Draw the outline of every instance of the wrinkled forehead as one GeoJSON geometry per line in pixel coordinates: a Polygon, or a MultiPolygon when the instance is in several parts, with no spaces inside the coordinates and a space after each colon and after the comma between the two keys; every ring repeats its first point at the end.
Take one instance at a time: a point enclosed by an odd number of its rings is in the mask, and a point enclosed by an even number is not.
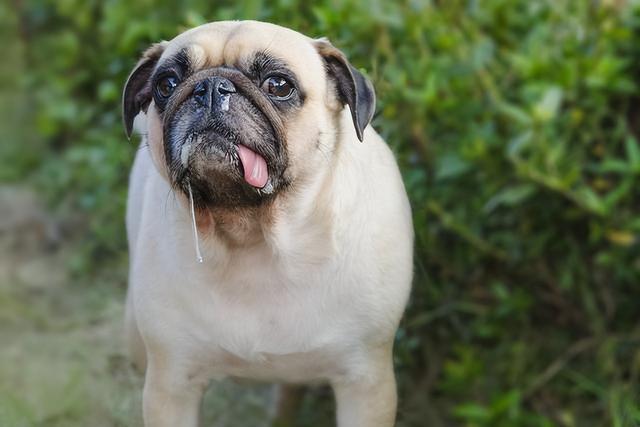
{"type": "MultiPolygon", "coordinates": [[[[186,52],[192,67],[196,69],[219,66],[235,66],[248,63],[259,54],[268,54],[286,64],[290,70],[300,77],[304,77],[313,74],[320,73],[324,70],[321,58],[312,43],[312,39],[292,30],[272,24],[253,21],[226,21],[207,24],[200,26],[181,34],[170,41],[161,58],[160,63],[174,57],[182,52],[186,52]]],[[[313,75],[309,77],[319,77],[319,75],[313,75]]]]}

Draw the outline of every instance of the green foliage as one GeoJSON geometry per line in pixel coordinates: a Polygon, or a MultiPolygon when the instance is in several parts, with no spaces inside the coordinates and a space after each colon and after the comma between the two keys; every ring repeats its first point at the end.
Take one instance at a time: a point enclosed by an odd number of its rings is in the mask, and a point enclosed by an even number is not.
{"type": "Polygon", "coordinates": [[[248,1],[244,2],[189,0],[178,3],[142,1],[26,0],[13,14],[0,5],[3,27],[15,29],[19,43],[9,44],[8,62],[0,66],[0,76],[20,74],[19,86],[6,85],[1,114],[12,123],[29,123],[0,133],[9,143],[0,148],[0,179],[12,180],[30,179],[63,215],[79,215],[86,220],[86,237],[71,266],[79,275],[90,276],[96,268],[119,263],[125,250],[123,219],[127,172],[136,147],[126,142],[120,123],[120,92],[127,73],[146,46],[196,24],[219,19],[261,19],[291,27],[313,36],[329,36],[374,82],[380,102],[374,124],[397,154],[413,204],[416,233],[416,282],[409,312],[398,334],[397,358],[402,396],[402,426],[445,425],[494,426],[630,426],[640,424],[639,386],[640,358],[638,319],[640,268],[640,116],[637,80],[640,70],[640,10],[634,1],[508,0],[402,0],[248,1]]]}

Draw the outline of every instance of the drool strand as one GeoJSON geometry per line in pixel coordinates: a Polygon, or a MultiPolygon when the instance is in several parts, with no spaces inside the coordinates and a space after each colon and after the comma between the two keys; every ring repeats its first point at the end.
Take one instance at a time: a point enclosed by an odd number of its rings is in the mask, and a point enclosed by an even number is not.
{"type": "Polygon", "coordinates": [[[198,233],[195,212],[193,196],[190,181],[187,180],[188,191],[189,193],[190,210],[192,221],[192,225],[194,236],[194,241],[196,254],[196,258],[198,263],[203,263],[203,258],[200,250],[198,233]]]}

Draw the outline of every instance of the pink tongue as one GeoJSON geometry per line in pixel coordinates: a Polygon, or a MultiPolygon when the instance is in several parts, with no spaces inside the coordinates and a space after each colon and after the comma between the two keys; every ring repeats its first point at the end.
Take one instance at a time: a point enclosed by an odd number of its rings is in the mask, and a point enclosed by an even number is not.
{"type": "Polygon", "coordinates": [[[244,171],[244,177],[247,183],[258,188],[262,188],[266,185],[268,178],[268,172],[266,162],[262,156],[243,145],[238,145],[238,152],[240,160],[242,163],[244,171]]]}

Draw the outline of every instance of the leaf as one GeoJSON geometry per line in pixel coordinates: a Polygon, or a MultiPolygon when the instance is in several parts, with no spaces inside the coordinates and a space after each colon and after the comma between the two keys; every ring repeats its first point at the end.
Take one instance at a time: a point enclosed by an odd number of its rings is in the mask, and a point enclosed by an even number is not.
{"type": "Polygon", "coordinates": [[[595,168],[598,172],[603,173],[618,173],[625,174],[630,171],[629,163],[623,161],[618,159],[606,159],[600,164],[595,168]]]}
{"type": "Polygon", "coordinates": [[[517,412],[521,401],[521,393],[517,390],[512,390],[500,396],[492,402],[491,407],[493,414],[505,414],[517,412]]]}
{"type": "Polygon", "coordinates": [[[489,420],[491,416],[490,410],[486,407],[475,403],[465,403],[467,404],[458,405],[454,410],[454,415],[458,417],[469,421],[476,422],[485,422],[489,420]]]}
{"type": "Polygon", "coordinates": [[[503,101],[498,103],[497,108],[498,111],[505,116],[520,125],[527,126],[531,124],[532,122],[531,118],[528,112],[521,108],[513,104],[503,101]]]}
{"type": "Polygon", "coordinates": [[[511,140],[507,146],[507,155],[512,158],[517,157],[523,149],[529,145],[531,141],[533,136],[533,131],[527,130],[517,136],[511,140]]]}
{"type": "Polygon", "coordinates": [[[544,94],[541,100],[533,107],[533,114],[536,119],[542,122],[548,122],[556,117],[562,101],[563,95],[562,89],[558,87],[550,87],[544,94]]]}
{"type": "Polygon", "coordinates": [[[536,192],[536,186],[532,184],[522,184],[505,188],[496,194],[490,199],[486,203],[483,208],[483,212],[489,213],[491,212],[500,205],[513,206],[520,204],[536,192]]]}
{"type": "Polygon", "coordinates": [[[595,213],[601,215],[605,214],[607,210],[606,205],[601,197],[596,194],[591,188],[585,186],[579,189],[575,194],[576,201],[578,201],[582,206],[595,213]]]}
{"type": "Polygon", "coordinates": [[[436,180],[443,180],[456,177],[465,173],[470,169],[470,165],[455,153],[450,153],[441,157],[436,168],[436,180]]]}
{"type": "Polygon", "coordinates": [[[630,136],[625,140],[625,147],[627,156],[631,169],[636,173],[640,172],[640,148],[637,141],[634,137],[630,136]]]}
{"type": "Polygon", "coordinates": [[[635,235],[629,231],[619,230],[609,230],[606,234],[607,239],[613,243],[619,246],[627,247],[631,246],[635,243],[636,239],[635,235]]]}

